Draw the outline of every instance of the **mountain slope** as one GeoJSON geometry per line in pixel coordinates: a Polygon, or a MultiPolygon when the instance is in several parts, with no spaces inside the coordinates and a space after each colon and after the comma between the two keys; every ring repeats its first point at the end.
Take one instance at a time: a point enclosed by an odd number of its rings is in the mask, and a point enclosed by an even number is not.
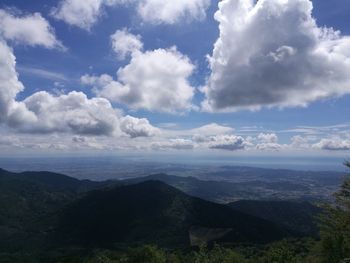
{"type": "Polygon", "coordinates": [[[283,229],[270,222],[233,210],[226,206],[213,203],[189,196],[178,190],[159,181],[149,181],[138,184],[104,190],[95,191],[75,202],[66,209],[62,217],[60,226],[57,230],[58,236],[63,240],[80,245],[89,246],[109,246],[116,243],[155,243],[162,246],[172,247],[179,246],[188,246],[190,242],[190,230],[194,227],[208,229],[228,229],[227,239],[222,239],[228,242],[243,242],[264,243],[284,237],[289,234],[283,229]]]}
{"type": "Polygon", "coordinates": [[[317,236],[319,231],[317,225],[316,216],[320,214],[322,211],[319,207],[315,206],[308,202],[277,201],[263,201],[245,200],[229,203],[228,206],[237,211],[238,211],[265,219],[287,228],[302,235],[309,236],[317,236]]]}
{"type": "Polygon", "coordinates": [[[54,223],[54,214],[85,191],[99,187],[100,183],[96,183],[91,181],[81,181],[64,175],[47,172],[33,172],[13,173],[0,168],[0,250],[9,247],[15,250],[18,248],[31,246],[44,242],[47,233],[54,223]]]}

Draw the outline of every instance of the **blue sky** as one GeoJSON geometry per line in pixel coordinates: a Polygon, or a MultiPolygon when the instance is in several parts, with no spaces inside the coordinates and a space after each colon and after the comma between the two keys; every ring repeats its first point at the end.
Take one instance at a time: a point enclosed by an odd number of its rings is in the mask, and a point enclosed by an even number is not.
{"type": "MultiPolygon", "coordinates": [[[[46,151],[139,151],[143,152],[154,151],[201,151],[207,153],[221,151],[225,154],[241,154],[245,149],[250,154],[276,154],[280,152],[298,154],[308,151],[314,155],[345,156],[350,149],[350,87],[350,45],[347,37],[350,33],[350,6],[347,0],[324,1],[320,0],[312,1],[313,7],[312,15],[307,20],[316,19],[318,29],[325,27],[340,31],[337,41],[327,35],[327,41],[332,40],[331,45],[342,45],[341,54],[346,61],[339,62],[334,58],[319,67],[313,54],[296,62],[295,50],[304,52],[300,38],[315,28],[288,31],[298,19],[307,13],[308,0],[298,0],[299,6],[294,6],[293,1],[273,0],[271,7],[267,4],[270,0],[262,0],[260,9],[256,8],[255,3],[248,0],[224,0],[219,16],[228,20],[228,24],[219,28],[220,22],[214,19],[214,14],[219,9],[217,1],[191,0],[198,5],[168,4],[168,17],[159,17],[151,13],[141,14],[141,6],[162,9],[150,0],[136,2],[105,4],[103,0],[97,1],[36,1],[0,0],[0,8],[4,11],[2,20],[29,17],[38,12],[51,29],[44,34],[53,34],[57,43],[50,46],[43,44],[45,40],[36,40],[20,32],[22,37],[16,37],[11,23],[3,24],[4,29],[0,36],[16,58],[16,71],[24,89],[16,94],[15,102],[19,103],[41,91],[45,91],[55,98],[77,91],[87,96],[88,100],[95,98],[107,100],[118,113],[115,122],[123,124],[115,130],[104,123],[98,125],[114,132],[99,132],[93,127],[58,128],[51,126],[58,121],[44,118],[47,114],[35,112],[38,124],[19,124],[13,125],[14,121],[2,120],[2,131],[7,140],[2,143],[4,151],[10,150],[16,152],[25,150],[46,151]],[[170,67],[180,65],[194,67],[180,72],[177,81],[187,81],[183,88],[167,85],[151,88],[163,92],[167,88],[177,96],[179,92],[193,90],[193,95],[177,99],[175,104],[162,110],[161,105],[143,101],[134,102],[134,98],[108,95],[104,85],[100,84],[100,76],[107,74],[112,77],[108,82],[128,88],[139,77],[128,70],[123,80],[115,73],[120,69],[127,68],[138,55],[130,51],[125,59],[119,59],[112,45],[111,36],[119,30],[138,38],[142,45],[140,61],[146,53],[161,50],[177,59],[170,67]],[[236,50],[241,45],[251,51],[250,58],[260,58],[257,49],[276,56],[295,56],[295,61],[283,65],[283,71],[277,71],[274,65],[250,65],[250,70],[262,70],[268,76],[263,79],[273,78],[260,88],[261,79],[253,84],[255,73],[242,71],[236,50]],[[233,29],[235,10],[242,7],[244,2],[250,2],[256,21],[276,7],[281,16],[294,15],[296,21],[281,17],[279,28],[275,25],[262,27],[258,30],[243,23],[238,31],[233,29]],[[94,3],[99,7],[94,19],[88,26],[70,22],[68,17],[74,15],[84,17],[83,13],[64,14],[63,6],[74,3],[82,7],[94,3]],[[299,83],[305,83],[305,95],[288,79],[274,76],[288,73],[305,78],[299,83]],[[310,64],[313,70],[304,75],[296,71],[298,65],[310,64]],[[268,36],[269,32],[276,35],[276,44],[272,40],[266,41],[258,35],[268,36]],[[222,52],[228,52],[225,67],[218,63],[223,59],[222,52]],[[218,38],[222,43],[215,54],[213,47],[218,38]],[[330,77],[320,77],[316,74],[334,71],[330,77]],[[114,141],[113,147],[106,147],[106,141],[114,141]],[[246,74],[250,80],[229,76],[241,76],[246,74]],[[208,86],[208,92],[200,92],[202,86],[208,86]],[[208,101],[210,110],[204,108],[204,101],[208,101]],[[203,135],[207,138],[195,139],[194,135],[203,135]],[[77,144],[74,150],[70,148],[72,141],[77,144]],[[292,136],[297,136],[298,143],[293,143],[292,136]],[[87,81],[81,81],[84,75],[91,78],[87,81]],[[212,65],[208,61],[207,54],[213,59],[212,65]],[[172,46],[176,46],[176,51],[169,51],[172,46]],[[204,126],[206,132],[197,129],[204,126]],[[58,42],[63,45],[57,49],[58,42]],[[173,14],[175,19],[168,20],[173,14]],[[51,140],[58,141],[56,146],[51,140]]],[[[312,47],[326,43],[322,38],[314,40],[312,35],[306,41],[316,41],[312,47]]],[[[70,113],[66,111],[58,118],[67,119],[70,113]]],[[[141,84],[139,91],[137,86],[132,94],[144,91],[141,84]]],[[[149,80],[139,80],[145,83],[149,80]]]]}

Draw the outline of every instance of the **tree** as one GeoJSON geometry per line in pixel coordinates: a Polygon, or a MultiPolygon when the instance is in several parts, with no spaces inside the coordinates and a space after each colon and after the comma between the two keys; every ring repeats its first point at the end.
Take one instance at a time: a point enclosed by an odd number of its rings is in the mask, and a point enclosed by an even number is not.
{"type": "Polygon", "coordinates": [[[246,261],[243,256],[240,255],[233,250],[231,249],[224,248],[218,245],[215,245],[213,249],[209,250],[207,248],[203,247],[200,248],[199,251],[194,253],[191,260],[189,261],[185,261],[183,262],[204,263],[242,263],[246,262],[246,261]]]}
{"type": "MultiPolygon", "coordinates": [[[[340,190],[335,195],[335,204],[326,206],[326,212],[322,215],[320,227],[321,229],[321,233],[320,252],[321,262],[328,263],[337,263],[350,262],[350,174],[348,174],[345,179],[340,190]]],[[[350,169],[350,161],[344,164],[350,169]]]]}
{"type": "Polygon", "coordinates": [[[128,259],[127,262],[130,263],[165,263],[166,261],[166,256],[163,250],[151,245],[146,245],[138,248],[130,249],[127,254],[128,259]]]}
{"type": "Polygon", "coordinates": [[[299,262],[291,245],[285,240],[283,240],[283,241],[275,243],[268,249],[263,258],[262,262],[267,263],[295,263],[299,262]]]}

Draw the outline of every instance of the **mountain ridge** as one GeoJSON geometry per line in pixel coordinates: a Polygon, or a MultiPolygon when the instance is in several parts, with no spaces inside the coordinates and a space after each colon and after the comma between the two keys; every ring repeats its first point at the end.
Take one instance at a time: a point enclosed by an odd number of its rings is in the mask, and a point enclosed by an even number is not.
{"type": "Polygon", "coordinates": [[[280,239],[289,235],[289,232],[266,220],[235,211],[224,205],[214,203],[190,196],[173,187],[159,181],[148,181],[140,183],[103,190],[97,190],[74,203],[66,212],[62,221],[62,229],[71,236],[77,236],[78,242],[87,241],[88,245],[102,244],[107,240],[112,243],[119,242],[128,242],[129,237],[134,237],[136,242],[150,242],[160,245],[164,244],[177,246],[183,244],[189,245],[189,231],[191,227],[196,226],[207,228],[229,228],[233,230],[228,233],[232,236],[226,241],[235,242],[253,242],[262,243],[280,239]],[[139,233],[151,233],[144,237],[139,233]],[[171,235],[173,240],[168,240],[171,235]]]}

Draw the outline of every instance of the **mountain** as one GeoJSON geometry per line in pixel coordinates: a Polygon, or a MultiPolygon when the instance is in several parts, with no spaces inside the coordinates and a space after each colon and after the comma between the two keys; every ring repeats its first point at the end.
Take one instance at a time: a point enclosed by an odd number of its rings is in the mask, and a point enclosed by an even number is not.
{"type": "Polygon", "coordinates": [[[55,214],[67,204],[88,190],[102,187],[107,183],[99,183],[85,180],[81,181],[61,174],[46,172],[33,172],[13,173],[0,168],[0,250],[4,248],[17,249],[23,247],[34,246],[39,243],[43,243],[48,232],[54,224],[55,214]]]}
{"type": "Polygon", "coordinates": [[[303,236],[312,236],[317,237],[319,232],[317,225],[317,221],[316,217],[322,212],[322,209],[308,202],[277,201],[265,201],[245,200],[229,203],[228,206],[235,210],[254,216],[262,218],[275,223],[303,236]]]}
{"type": "Polygon", "coordinates": [[[157,175],[120,182],[116,181],[96,182],[85,180],[78,180],[61,174],[45,172],[33,172],[13,173],[0,169],[0,252],[48,247],[55,248],[73,245],[80,247],[105,247],[135,244],[153,243],[166,247],[174,247],[194,245],[213,242],[246,243],[264,243],[280,239],[287,236],[299,236],[300,231],[294,227],[311,218],[305,218],[302,209],[313,211],[306,206],[297,209],[290,205],[280,204],[286,210],[279,216],[275,207],[270,212],[263,202],[261,211],[253,206],[238,203],[222,205],[191,196],[167,184],[175,185],[191,193],[205,196],[207,200],[212,197],[233,192],[232,185],[224,182],[201,181],[193,177],[186,178],[174,176],[157,175]],[[287,221],[294,217],[295,222],[287,221]],[[245,212],[244,207],[251,207],[245,212]],[[155,179],[162,179],[165,183],[155,179]],[[267,217],[274,214],[276,217],[267,217]]]}
{"type": "Polygon", "coordinates": [[[57,233],[57,238],[70,244],[97,247],[107,247],[118,244],[126,244],[153,243],[167,247],[189,246],[191,241],[197,243],[201,241],[206,242],[217,240],[238,243],[242,242],[263,243],[280,239],[289,235],[287,231],[266,220],[262,219],[233,210],[227,206],[214,203],[190,196],[173,187],[158,181],[148,181],[137,184],[94,191],[69,205],[63,213],[57,233]]]}
{"type": "MultiPolygon", "coordinates": [[[[276,182],[256,181],[233,183],[225,181],[204,180],[200,180],[194,177],[186,177],[163,174],[156,174],[148,176],[125,180],[120,182],[127,184],[133,184],[151,180],[158,180],[177,188],[190,195],[211,201],[221,203],[225,203],[245,199],[278,199],[284,194],[286,198],[294,199],[296,192],[307,192],[308,188],[303,185],[295,184],[288,182],[276,182]],[[287,192],[293,192],[294,196],[288,196],[287,192]]],[[[298,198],[303,197],[302,193],[298,198]]]]}

